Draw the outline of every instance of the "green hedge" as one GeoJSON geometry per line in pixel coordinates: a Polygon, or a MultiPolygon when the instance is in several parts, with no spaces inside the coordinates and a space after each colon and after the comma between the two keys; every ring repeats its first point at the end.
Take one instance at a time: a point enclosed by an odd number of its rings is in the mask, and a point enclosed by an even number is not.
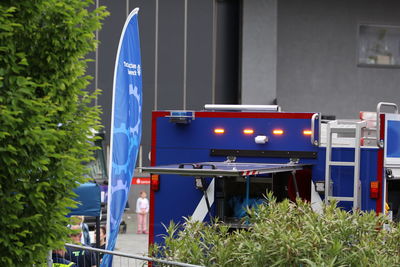
{"type": "Polygon", "coordinates": [[[72,189],[85,180],[84,175],[87,171],[83,164],[91,160],[93,147],[88,141],[93,141],[91,129],[99,129],[99,108],[92,105],[93,97],[85,91],[89,78],[85,74],[87,62],[84,58],[88,52],[95,49],[94,31],[100,28],[100,21],[106,14],[104,7],[92,12],[88,11],[92,1],[84,0],[2,0],[0,4],[0,239],[0,266],[31,266],[44,260],[49,250],[62,246],[67,237],[66,220],[67,207],[74,205],[72,189]]]}
{"type": "Polygon", "coordinates": [[[389,222],[390,232],[381,228],[385,222],[385,216],[377,216],[375,212],[358,212],[350,213],[337,208],[334,204],[324,207],[324,216],[313,212],[309,203],[302,202],[292,203],[287,200],[279,203],[269,194],[269,204],[259,206],[257,210],[249,211],[249,220],[251,227],[247,230],[237,230],[231,233],[228,232],[228,227],[218,222],[210,226],[200,222],[192,222],[188,220],[181,226],[171,224],[167,229],[168,234],[165,238],[165,245],[152,248],[152,255],[162,256],[167,259],[208,266],[400,266],[400,234],[397,225],[389,222]]]}

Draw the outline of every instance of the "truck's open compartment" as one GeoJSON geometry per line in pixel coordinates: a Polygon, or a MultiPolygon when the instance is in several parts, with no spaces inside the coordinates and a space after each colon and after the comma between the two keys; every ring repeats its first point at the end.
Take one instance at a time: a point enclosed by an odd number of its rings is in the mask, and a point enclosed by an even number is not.
{"type": "Polygon", "coordinates": [[[296,179],[296,186],[294,183],[292,172],[283,172],[267,174],[258,176],[250,177],[249,194],[248,200],[246,200],[246,184],[248,177],[221,177],[216,179],[215,200],[216,216],[224,222],[228,224],[233,228],[242,227],[246,227],[241,220],[246,214],[246,207],[255,208],[260,204],[268,202],[265,197],[268,192],[272,192],[278,202],[288,199],[293,200],[298,196],[304,200],[310,200],[310,190],[311,184],[310,168],[297,171],[295,175],[296,179]]]}
{"type": "Polygon", "coordinates": [[[215,201],[216,217],[235,228],[245,226],[241,224],[241,220],[246,214],[246,206],[255,207],[262,202],[266,201],[265,197],[266,193],[273,190],[273,174],[256,177],[250,177],[249,196],[248,202],[246,202],[246,178],[242,177],[224,177],[216,179],[215,201]]]}
{"type": "MultiPolygon", "coordinates": [[[[224,162],[203,162],[201,163],[187,163],[149,167],[142,168],[144,172],[149,172],[153,174],[164,174],[181,175],[183,179],[215,178],[214,203],[211,203],[215,210],[215,216],[233,228],[246,227],[242,219],[246,214],[247,207],[251,208],[267,201],[265,197],[268,192],[272,192],[279,202],[287,198],[295,200],[297,196],[305,200],[310,200],[311,174],[311,165],[293,163],[279,164],[272,164],[224,162]]],[[[164,179],[169,179],[167,175],[164,179]]]]}
{"type": "Polygon", "coordinates": [[[399,178],[394,180],[387,180],[387,196],[388,198],[387,203],[389,207],[392,212],[393,220],[399,223],[400,219],[400,208],[399,210],[400,205],[400,201],[399,197],[400,193],[400,182],[399,178]]]}

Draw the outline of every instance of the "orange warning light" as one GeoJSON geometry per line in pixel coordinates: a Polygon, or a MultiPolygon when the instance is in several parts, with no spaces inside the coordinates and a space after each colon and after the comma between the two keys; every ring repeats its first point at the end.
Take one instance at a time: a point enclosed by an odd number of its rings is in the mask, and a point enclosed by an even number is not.
{"type": "Polygon", "coordinates": [[[370,198],[377,199],[379,198],[379,190],[380,192],[379,185],[379,181],[373,181],[371,182],[370,183],[370,198]]]}
{"type": "Polygon", "coordinates": [[[273,132],[274,135],[283,135],[284,131],[281,129],[274,129],[273,132]]]}
{"type": "Polygon", "coordinates": [[[312,135],[312,131],[310,130],[303,130],[303,135],[309,136],[312,135]]]}
{"type": "Polygon", "coordinates": [[[243,130],[243,133],[247,135],[249,135],[254,134],[254,130],[252,129],[247,128],[243,130]]]}
{"type": "Polygon", "coordinates": [[[215,134],[224,134],[225,130],[222,128],[215,128],[214,131],[215,134]]]}

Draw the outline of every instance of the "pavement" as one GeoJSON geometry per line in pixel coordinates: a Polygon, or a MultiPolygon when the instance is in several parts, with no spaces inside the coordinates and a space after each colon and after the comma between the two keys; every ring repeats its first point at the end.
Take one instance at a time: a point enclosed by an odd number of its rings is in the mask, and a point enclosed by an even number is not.
{"type": "Polygon", "coordinates": [[[127,225],[127,230],[125,234],[120,233],[117,238],[115,249],[116,252],[120,252],[142,256],[147,254],[148,250],[148,234],[137,234],[137,217],[136,213],[128,213],[123,214],[123,219],[127,225]]]}

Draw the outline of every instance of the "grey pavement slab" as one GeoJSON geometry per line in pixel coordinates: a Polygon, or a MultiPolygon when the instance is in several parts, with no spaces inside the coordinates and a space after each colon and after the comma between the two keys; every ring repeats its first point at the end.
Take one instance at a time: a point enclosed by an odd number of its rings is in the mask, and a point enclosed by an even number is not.
{"type": "MultiPolygon", "coordinates": [[[[127,229],[126,233],[119,233],[114,251],[116,252],[120,252],[138,256],[147,256],[148,248],[148,234],[137,234],[137,215],[134,213],[124,213],[123,218],[127,225],[127,229]]],[[[125,257],[113,256],[113,267],[133,267],[137,266],[140,267],[147,266],[147,262],[139,260],[126,258],[125,257]]]]}
{"type": "Polygon", "coordinates": [[[137,215],[134,213],[125,213],[123,218],[127,225],[127,231],[125,234],[119,233],[116,244],[115,251],[138,255],[146,255],[148,251],[148,234],[137,234],[137,215]]]}

